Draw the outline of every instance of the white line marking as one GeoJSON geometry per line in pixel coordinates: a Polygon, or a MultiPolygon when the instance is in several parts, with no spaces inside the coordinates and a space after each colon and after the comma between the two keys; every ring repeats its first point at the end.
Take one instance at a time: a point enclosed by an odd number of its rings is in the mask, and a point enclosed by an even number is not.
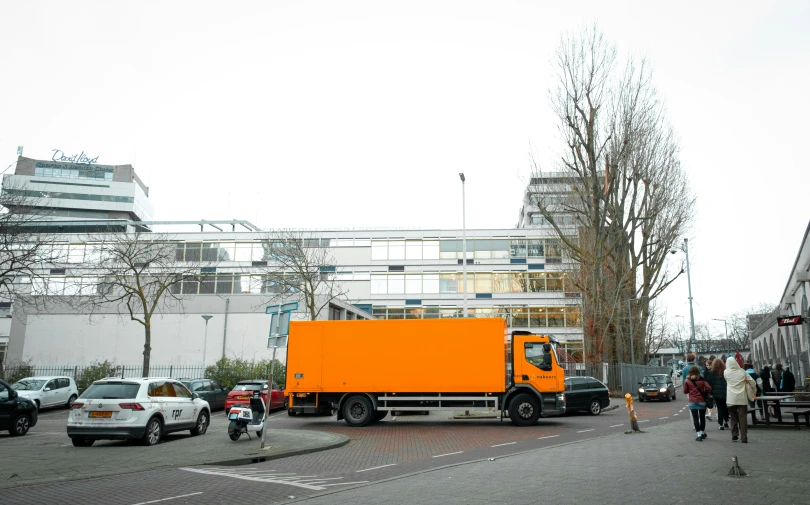
{"type": "Polygon", "coordinates": [[[649,422],[649,420],[640,420],[642,421],[637,421],[640,423],[649,422]]]}
{"type": "Polygon", "coordinates": [[[658,419],[664,420],[662,419],[666,419],[670,418],[666,416],[665,417],[661,417],[658,419]]]}
{"type": "Polygon", "coordinates": [[[621,427],[625,425],[622,424],[619,424],[610,426],[612,428],[617,427],[621,427]]]}
{"type": "Polygon", "coordinates": [[[517,442],[508,442],[510,443],[505,443],[493,445],[490,447],[497,447],[509,445],[515,444],[517,442]]]}
{"type": "Polygon", "coordinates": [[[392,466],[396,466],[396,464],[386,464],[388,465],[383,465],[375,467],[365,469],[356,471],[356,473],[364,472],[378,469],[392,466]]]}
{"type": "Polygon", "coordinates": [[[558,437],[560,435],[551,435],[553,436],[549,436],[539,437],[538,440],[540,440],[545,439],[558,437]]]}
{"type": "Polygon", "coordinates": [[[680,413],[675,413],[674,416],[678,416],[679,414],[680,413]]]}
{"type": "Polygon", "coordinates": [[[465,452],[463,451],[459,451],[455,452],[437,455],[432,456],[433,458],[437,458],[452,455],[459,454],[465,452]]]}
{"type": "Polygon", "coordinates": [[[594,429],[585,429],[587,430],[582,430],[576,432],[578,433],[582,433],[592,431],[594,431],[594,429]]]}
{"type": "MultiPolygon", "coordinates": [[[[264,475],[251,476],[232,473],[238,470],[224,469],[216,469],[180,468],[181,470],[203,474],[227,477],[256,482],[276,484],[285,484],[311,490],[319,491],[325,490],[327,486],[345,485],[370,482],[369,481],[351,482],[317,485],[315,484],[331,480],[340,479],[338,478],[317,478],[317,476],[287,476],[290,474],[276,474],[272,471],[265,472],[264,475]]],[[[138,505],[146,505],[144,504],[135,504],[138,505]]]]}
{"type": "Polygon", "coordinates": [[[203,494],[203,492],[197,492],[193,493],[181,495],[160,499],[149,501],[137,503],[133,505],[144,505],[156,503],[175,499],[188,497],[203,494]]]}
{"type": "Polygon", "coordinates": [[[349,485],[356,484],[367,483],[370,481],[354,481],[356,482],[351,482],[332,484],[325,484],[323,487],[335,486],[340,485],[349,485]]]}

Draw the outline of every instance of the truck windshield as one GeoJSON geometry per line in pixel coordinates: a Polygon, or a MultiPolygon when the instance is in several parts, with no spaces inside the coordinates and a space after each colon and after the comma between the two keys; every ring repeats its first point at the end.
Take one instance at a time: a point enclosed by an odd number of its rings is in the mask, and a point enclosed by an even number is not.
{"type": "Polygon", "coordinates": [[[551,366],[552,364],[551,352],[545,352],[543,347],[547,344],[526,342],[524,346],[526,359],[533,365],[538,367],[551,366]]]}

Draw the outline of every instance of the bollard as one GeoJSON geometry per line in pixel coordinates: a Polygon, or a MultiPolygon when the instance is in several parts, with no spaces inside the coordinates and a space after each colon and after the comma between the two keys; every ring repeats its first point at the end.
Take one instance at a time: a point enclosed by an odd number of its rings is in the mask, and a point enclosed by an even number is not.
{"type": "Polygon", "coordinates": [[[624,432],[626,433],[624,434],[643,433],[643,431],[639,428],[635,412],[633,405],[632,395],[628,393],[625,395],[626,405],[631,425],[631,431],[624,432]]]}
{"type": "Polygon", "coordinates": [[[740,477],[747,476],[747,474],[739,465],[738,457],[734,456],[732,458],[733,465],[731,469],[727,475],[732,476],[740,477]]]}

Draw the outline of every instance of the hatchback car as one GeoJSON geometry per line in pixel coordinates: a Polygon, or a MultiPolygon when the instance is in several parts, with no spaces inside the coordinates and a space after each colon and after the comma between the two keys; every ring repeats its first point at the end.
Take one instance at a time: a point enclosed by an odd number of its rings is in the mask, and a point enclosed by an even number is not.
{"type": "Polygon", "coordinates": [[[0,430],[8,430],[11,436],[21,436],[26,434],[30,428],[35,426],[37,422],[38,409],[33,401],[19,395],[7,382],[0,380],[0,430]]]}
{"type": "Polygon", "coordinates": [[[609,390],[602,382],[592,377],[569,377],[565,379],[565,391],[566,413],[581,411],[587,412],[591,415],[599,415],[603,409],[610,405],[609,390]]]}
{"type": "MultiPolygon", "coordinates": [[[[253,391],[260,391],[261,396],[267,404],[268,386],[268,381],[259,379],[257,380],[244,380],[236,384],[232,391],[229,392],[225,401],[225,413],[227,414],[232,406],[238,403],[248,404],[253,391]]],[[[269,404],[269,409],[283,408],[286,403],[285,397],[283,391],[275,384],[273,384],[269,404]]]]}
{"type": "Polygon", "coordinates": [[[676,400],[676,390],[673,382],[668,374],[654,374],[645,376],[639,384],[638,393],[638,401],[641,402],[653,399],[665,401],[676,400]]]}
{"type": "Polygon", "coordinates": [[[30,377],[22,379],[13,384],[13,387],[21,397],[27,398],[35,403],[38,409],[53,407],[69,407],[78,396],[78,390],[75,382],[72,377],[66,376],[41,376],[37,377],[30,377]]]}
{"type": "Polygon", "coordinates": [[[167,378],[144,378],[130,379],[108,378],[93,382],[72,405],[67,426],[67,433],[75,447],[90,446],[98,439],[118,440],[137,439],[144,445],[156,445],[165,434],[188,429],[193,436],[205,434],[210,421],[210,408],[208,403],[189,391],[181,382],[167,378]]]}
{"type": "Polygon", "coordinates": [[[196,393],[200,398],[208,402],[212,411],[225,408],[225,401],[229,391],[218,383],[215,379],[181,379],[181,381],[192,393],[196,393]]]}

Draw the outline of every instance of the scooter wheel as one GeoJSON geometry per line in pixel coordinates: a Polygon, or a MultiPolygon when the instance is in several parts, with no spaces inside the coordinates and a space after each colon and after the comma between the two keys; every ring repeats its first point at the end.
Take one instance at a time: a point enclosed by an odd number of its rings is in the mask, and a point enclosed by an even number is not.
{"type": "Polygon", "coordinates": [[[241,432],[237,431],[233,431],[229,433],[229,436],[232,441],[236,441],[240,438],[241,434],[241,432]]]}
{"type": "Polygon", "coordinates": [[[257,436],[259,437],[263,436],[262,435],[263,430],[259,430],[258,432],[257,430],[257,436]]]}

